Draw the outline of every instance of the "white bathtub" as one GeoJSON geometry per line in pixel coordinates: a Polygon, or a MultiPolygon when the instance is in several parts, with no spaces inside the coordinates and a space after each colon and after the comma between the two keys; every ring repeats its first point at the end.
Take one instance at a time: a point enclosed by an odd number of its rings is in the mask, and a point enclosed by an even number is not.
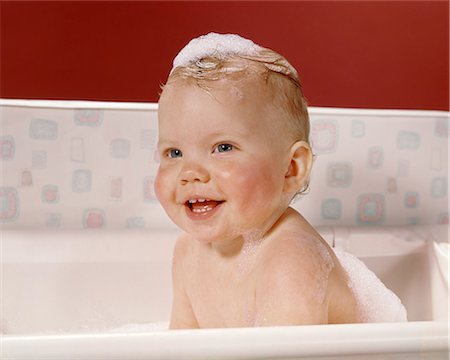
{"type": "Polygon", "coordinates": [[[177,232],[155,199],[152,186],[158,163],[154,154],[157,138],[157,104],[92,102],[0,100],[0,160],[2,171],[0,182],[1,288],[0,359],[56,359],[288,359],[303,358],[326,359],[448,359],[448,254],[438,242],[448,242],[448,226],[438,224],[448,224],[448,164],[449,112],[422,111],[310,108],[312,144],[316,155],[309,193],[294,205],[320,231],[330,244],[356,254],[401,298],[408,311],[409,323],[369,324],[176,331],[161,331],[169,319],[171,300],[171,254],[177,232]]]}
{"type": "Polygon", "coordinates": [[[401,299],[408,311],[409,323],[356,324],[309,326],[169,331],[145,325],[132,327],[126,324],[145,324],[167,322],[170,314],[171,292],[171,254],[177,230],[151,231],[142,230],[42,231],[8,230],[2,232],[2,315],[1,359],[197,359],[447,359],[449,347],[448,324],[448,253],[440,243],[448,241],[448,226],[428,226],[380,227],[323,227],[319,230],[330,244],[353,253],[362,259],[401,299]]]}

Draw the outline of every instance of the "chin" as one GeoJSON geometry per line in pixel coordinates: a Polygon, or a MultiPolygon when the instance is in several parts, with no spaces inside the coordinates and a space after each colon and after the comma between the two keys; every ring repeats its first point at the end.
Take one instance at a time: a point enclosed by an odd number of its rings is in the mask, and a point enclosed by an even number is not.
{"type": "Polygon", "coordinates": [[[193,239],[201,243],[207,244],[208,243],[213,243],[217,241],[219,241],[217,236],[211,235],[211,232],[205,231],[207,232],[191,231],[184,231],[193,239]]]}
{"type": "Polygon", "coordinates": [[[221,242],[225,242],[234,240],[237,236],[230,236],[230,234],[225,234],[220,232],[216,232],[211,229],[206,228],[201,230],[184,228],[182,229],[193,239],[199,242],[204,244],[221,242]]]}

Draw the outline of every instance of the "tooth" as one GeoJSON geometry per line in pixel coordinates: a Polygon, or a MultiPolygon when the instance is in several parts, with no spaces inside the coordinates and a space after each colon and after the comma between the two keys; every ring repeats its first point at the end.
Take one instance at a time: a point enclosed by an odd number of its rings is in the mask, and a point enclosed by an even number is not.
{"type": "Polygon", "coordinates": [[[197,213],[205,213],[211,211],[213,208],[209,206],[207,206],[205,207],[191,210],[194,212],[197,213]]]}
{"type": "Polygon", "coordinates": [[[206,200],[202,198],[197,200],[199,202],[205,202],[206,200]]]}
{"type": "Polygon", "coordinates": [[[189,202],[190,203],[192,204],[197,202],[198,201],[194,199],[190,199],[189,202]]]}

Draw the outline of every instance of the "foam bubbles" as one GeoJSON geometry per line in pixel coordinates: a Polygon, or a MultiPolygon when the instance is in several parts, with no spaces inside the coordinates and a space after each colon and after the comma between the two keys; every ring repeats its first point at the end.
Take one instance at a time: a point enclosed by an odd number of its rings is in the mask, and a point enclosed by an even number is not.
{"type": "MultiPolygon", "coordinates": [[[[250,40],[235,34],[220,34],[211,32],[211,33],[192,39],[178,54],[174,59],[172,71],[177,67],[182,66],[186,66],[199,60],[204,57],[213,56],[218,58],[222,58],[226,56],[233,55],[251,56],[256,54],[262,48],[250,40]]],[[[202,63],[203,68],[208,65],[203,63],[202,63]]]]}
{"type": "Polygon", "coordinates": [[[315,273],[316,279],[316,284],[315,295],[316,299],[319,303],[323,303],[326,299],[326,292],[327,294],[329,276],[331,272],[334,267],[334,263],[332,258],[326,246],[319,240],[312,237],[313,243],[309,246],[314,246],[314,252],[318,252],[317,256],[313,259],[316,263],[316,268],[321,269],[315,273]]]}
{"type": "Polygon", "coordinates": [[[403,322],[407,321],[407,313],[399,298],[381,282],[375,274],[367,268],[365,264],[354,256],[341,250],[335,249],[335,253],[347,275],[349,279],[348,285],[353,293],[358,304],[360,317],[363,322],[403,322]]]}
{"type": "Polygon", "coordinates": [[[241,252],[242,256],[238,264],[238,268],[241,274],[246,273],[254,259],[254,258],[261,246],[263,241],[264,235],[263,231],[259,229],[253,229],[246,232],[242,235],[244,241],[242,247],[241,252]]]}
{"type": "Polygon", "coordinates": [[[328,288],[329,276],[334,266],[333,258],[331,256],[328,249],[319,238],[307,232],[304,232],[299,243],[298,244],[301,248],[302,255],[308,262],[312,262],[314,271],[315,272],[309,275],[314,277],[314,288],[311,288],[311,294],[318,303],[322,303],[326,300],[326,296],[328,288]]]}

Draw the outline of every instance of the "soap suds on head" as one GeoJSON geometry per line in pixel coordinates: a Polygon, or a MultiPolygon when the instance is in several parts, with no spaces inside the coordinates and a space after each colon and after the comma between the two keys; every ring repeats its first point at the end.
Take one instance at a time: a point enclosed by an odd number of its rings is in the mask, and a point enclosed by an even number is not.
{"type": "Polygon", "coordinates": [[[173,62],[173,67],[171,73],[176,67],[183,66],[187,66],[191,63],[196,63],[200,67],[208,67],[208,62],[199,62],[200,59],[210,56],[221,58],[232,55],[251,56],[256,54],[261,48],[252,41],[235,34],[224,34],[210,33],[193,39],[178,53],[173,62]]]}

